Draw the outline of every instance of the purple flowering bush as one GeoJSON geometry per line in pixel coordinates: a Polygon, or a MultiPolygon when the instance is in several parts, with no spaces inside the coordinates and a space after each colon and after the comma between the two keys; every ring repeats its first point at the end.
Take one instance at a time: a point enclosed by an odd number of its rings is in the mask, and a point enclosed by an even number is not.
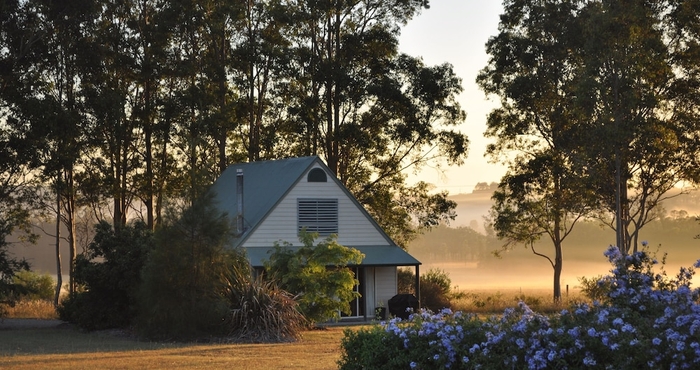
{"type": "Polygon", "coordinates": [[[366,329],[346,330],[341,346],[343,351],[339,364],[341,369],[457,369],[692,369],[700,368],[700,291],[689,286],[698,262],[691,268],[682,268],[676,277],[669,278],[664,274],[655,273],[653,266],[658,263],[646,251],[623,257],[617,248],[610,247],[605,254],[613,265],[610,275],[603,277],[598,283],[606,287],[606,297],[599,302],[575,305],[554,315],[542,315],[534,312],[523,302],[515,309],[508,309],[500,316],[480,319],[474,315],[444,310],[437,313],[423,311],[411,315],[410,320],[393,319],[366,329]]]}

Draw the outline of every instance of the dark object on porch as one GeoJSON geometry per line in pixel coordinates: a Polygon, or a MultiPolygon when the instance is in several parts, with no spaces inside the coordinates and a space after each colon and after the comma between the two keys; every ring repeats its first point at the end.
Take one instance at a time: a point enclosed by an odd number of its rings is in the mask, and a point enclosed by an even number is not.
{"type": "Polygon", "coordinates": [[[412,294],[398,294],[388,300],[388,306],[390,314],[394,316],[398,317],[404,320],[408,319],[411,312],[407,312],[407,308],[412,308],[413,312],[417,312],[419,307],[419,300],[412,294]]]}

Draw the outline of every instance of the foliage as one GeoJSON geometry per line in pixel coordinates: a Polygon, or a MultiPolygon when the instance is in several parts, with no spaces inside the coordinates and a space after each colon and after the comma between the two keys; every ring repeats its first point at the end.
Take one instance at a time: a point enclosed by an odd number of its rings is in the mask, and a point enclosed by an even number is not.
{"type": "Polygon", "coordinates": [[[29,300],[53,300],[55,283],[53,278],[48,274],[41,274],[28,270],[23,270],[16,273],[15,274],[13,279],[15,284],[23,287],[24,292],[21,296],[22,299],[29,300]]]}
{"type": "Polygon", "coordinates": [[[29,265],[25,259],[19,260],[11,256],[8,251],[8,243],[6,239],[10,234],[14,228],[6,219],[0,217],[0,318],[7,314],[3,305],[14,305],[18,297],[24,291],[20,285],[15,284],[14,279],[15,274],[23,270],[29,270],[29,265]]]}
{"type": "Polygon", "coordinates": [[[613,267],[610,274],[599,281],[611,287],[604,303],[578,304],[555,315],[547,316],[535,313],[523,302],[518,309],[507,309],[503,315],[481,320],[475,316],[444,310],[436,314],[426,311],[414,314],[407,323],[396,319],[353,335],[346,334],[340,366],[345,369],[360,368],[365,364],[372,363],[376,369],[441,369],[514,368],[547,369],[607,368],[624,369],[691,368],[700,363],[700,290],[690,288],[690,282],[694,274],[694,268],[682,268],[674,279],[652,271],[657,262],[644,251],[625,256],[614,246],[605,253],[613,267]],[[357,338],[367,342],[378,341],[386,345],[358,353],[357,348],[364,348],[357,338]],[[384,358],[388,354],[399,360],[385,365],[371,361],[375,358],[384,358]]]}
{"type": "Polygon", "coordinates": [[[507,250],[516,245],[530,246],[534,254],[548,260],[552,267],[554,276],[553,293],[555,302],[561,298],[560,276],[563,268],[563,243],[577,222],[591,213],[592,191],[586,188],[585,176],[570,164],[575,163],[579,136],[573,134],[577,123],[575,109],[576,94],[570,86],[575,75],[570,72],[578,63],[575,37],[581,32],[575,16],[578,6],[575,1],[562,0],[544,3],[527,3],[509,0],[504,3],[505,12],[499,25],[499,34],[490,38],[486,47],[491,59],[479,75],[477,81],[486,93],[498,96],[502,105],[489,114],[487,135],[497,140],[486,149],[489,155],[509,166],[493,195],[494,202],[489,217],[497,236],[505,242],[501,249],[507,250]],[[552,243],[553,253],[545,254],[535,250],[533,243],[544,237],[552,243]]]}
{"type": "MultiPolygon", "coordinates": [[[[230,306],[230,311],[225,320],[227,336],[233,338],[237,341],[256,342],[277,342],[295,340],[299,339],[301,330],[306,328],[306,321],[303,315],[298,311],[298,304],[289,293],[279,288],[276,282],[264,279],[261,273],[254,277],[244,254],[240,254],[242,258],[233,258],[226,276],[223,294],[230,306]]],[[[239,253],[235,251],[231,253],[239,253]]]]}
{"type": "Polygon", "coordinates": [[[147,225],[142,222],[119,226],[115,229],[104,220],[97,224],[94,238],[85,251],[76,258],[75,280],[81,288],[62,301],[58,309],[61,319],[75,324],[87,330],[127,327],[132,323],[136,315],[136,295],[141,283],[141,271],[150,253],[154,247],[153,235],[147,225]]]}
{"type": "MultiPolygon", "coordinates": [[[[451,307],[451,300],[453,296],[451,284],[451,280],[448,273],[443,270],[436,268],[432,268],[420,276],[420,307],[434,311],[438,311],[442,309],[451,307]]],[[[397,278],[398,280],[398,293],[410,293],[414,295],[415,275],[411,270],[405,269],[399,269],[397,278]]]]}
{"type": "Polygon", "coordinates": [[[415,273],[409,269],[403,268],[398,268],[397,271],[397,293],[402,294],[402,293],[409,294],[415,294],[415,273]]]}
{"type": "MultiPolygon", "coordinates": [[[[399,29],[429,5],[425,0],[390,1],[378,0],[320,3],[316,0],[240,2],[208,1],[203,2],[138,0],[128,3],[116,1],[98,2],[28,0],[3,2],[0,20],[0,117],[6,124],[1,129],[14,141],[25,141],[21,155],[8,150],[9,163],[28,164],[34,175],[44,173],[42,186],[51,186],[61,198],[44,209],[61,210],[70,231],[81,211],[88,207],[101,218],[113,217],[114,224],[125,224],[131,218],[141,218],[152,230],[161,222],[166,202],[172,198],[192,200],[232,162],[317,155],[324,159],[332,170],[397,242],[404,246],[422,228],[453,219],[455,205],[442,193],[433,194],[428,184],[407,185],[406,171],[447,164],[461,164],[468,153],[468,138],[457,130],[466,117],[457,100],[462,83],[450,64],[427,65],[419,58],[399,53],[399,29]]],[[[76,243],[68,236],[72,252],[76,243]]]]}
{"type": "Polygon", "coordinates": [[[265,261],[265,269],[270,278],[278,282],[281,288],[295,295],[295,299],[299,304],[299,309],[311,323],[321,322],[339,317],[340,311],[350,315],[350,302],[360,295],[352,289],[355,285],[359,284],[352,271],[346,266],[360,264],[364,255],[356,249],[345,247],[337,243],[334,236],[330,236],[314,245],[315,240],[319,234],[303,232],[300,235],[301,247],[293,247],[291,243],[276,244],[274,251],[271,255],[269,261],[265,261]]]}
{"type": "Polygon", "coordinates": [[[364,328],[359,330],[353,329],[344,329],[344,336],[341,341],[342,352],[338,364],[340,370],[384,369],[395,369],[404,368],[407,363],[407,352],[402,349],[402,339],[398,336],[388,332],[381,326],[374,325],[368,328],[364,328]]]}
{"type": "Polygon", "coordinates": [[[603,277],[603,275],[591,278],[583,277],[578,278],[579,283],[581,288],[581,291],[589,300],[601,302],[604,301],[611,290],[611,288],[608,284],[604,284],[600,281],[603,277]]]}
{"type": "Polygon", "coordinates": [[[217,210],[213,204],[212,195],[208,194],[177,215],[174,211],[155,234],[155,246],[142,270],[142,282],[138,295],[138,315],[136,319],[137,331],[150,338],[191,339],[204,335],[217,334],[223,332],[222,321],[228,310],[228,303],[221,293],[230,258],[222,249],[230,236],[231,226],[226,215],[217,210]]]}

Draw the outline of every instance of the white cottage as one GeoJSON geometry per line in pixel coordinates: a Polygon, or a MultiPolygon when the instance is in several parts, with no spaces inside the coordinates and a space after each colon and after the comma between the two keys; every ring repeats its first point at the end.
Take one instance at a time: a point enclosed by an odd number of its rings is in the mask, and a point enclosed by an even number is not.
{"type": "Polygon", "coordinates": [[[283,241],[300,247],[298,235],[302,227],[323,237],[335,233],[339,244],[360,250],[365,256],[361,265],[351,266],[360,284],[356,288],[362,297],[351,304],[353,318],[374,318],[375,307],[388,306],[388,300],[397,294],[397,266],[411,266],[415,268],[417,287],[420,262],[394,243],[363,207],[317,156],[237,164],[228,167],[213,186],[218,202],[218,207],[237,220],[237,235],[230,246],[244,248],[253,267],[262,268],[275,243],[283,241]]]}

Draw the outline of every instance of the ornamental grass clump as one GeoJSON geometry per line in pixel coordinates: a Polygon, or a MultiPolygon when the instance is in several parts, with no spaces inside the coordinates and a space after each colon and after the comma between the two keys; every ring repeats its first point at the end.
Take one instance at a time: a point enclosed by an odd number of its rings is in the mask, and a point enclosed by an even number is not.
{"type": "Polygon", "coordinates": [[[291,294],[279,288],[275,282],[263,279],[261,275],[253,277],[246,260],[230,266],[225,278],[226,282],[223,294],[230,306],[229,312],[224,321],[229,338],[238,342],[250,342],[261,343],[293,341],[299,339],[302,331],[306,329],[308,324],[304,317],[298,309],[298,305],[291,294]]]}
{"type": "Polygon", "coordinates": [[[645,251],[626,256],[612,246],[605,254],[613,265],[611,274],[600,279],[599,284],[606,289],[605,299],[588,304],[576,304],[556,314],[544,315],[534,312],[523,302],[516,308],[506,309],[503,315],[480,319],[472,315],[444,310],[436,314],[426,311],[414,314],[406,321],[394,319],[373,328],[353,333],[347,332],[342,344],[343,354],[339,364],[341,369],[373,368],[378,369],[480,369],[497,368],[530,369],[683,369],[700,368],[700,321],[699,290],[689,288],[695,268],[683,268],[674,279],[654,272],[653,266],[658,263],[645,251]],[[359,340],[376,344],[370,347],[360,345],[359,340]]]}

